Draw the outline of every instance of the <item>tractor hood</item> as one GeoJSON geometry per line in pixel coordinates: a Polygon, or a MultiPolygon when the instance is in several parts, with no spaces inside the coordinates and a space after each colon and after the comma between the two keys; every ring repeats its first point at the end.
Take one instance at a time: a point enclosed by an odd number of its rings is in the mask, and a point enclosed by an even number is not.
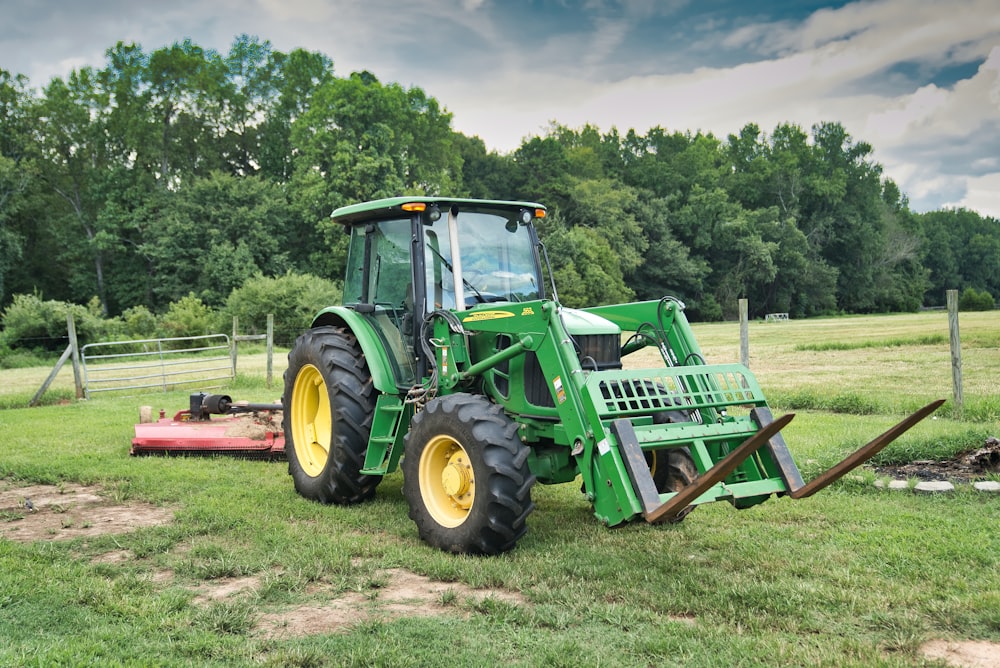
{"type": "Polygon", "coordinates": [[[621,335],[621,328],[614,323],[600,316],[582,310],[567,308],[561,308],[560,313],[564,326],[570,335],[621,335]]]}

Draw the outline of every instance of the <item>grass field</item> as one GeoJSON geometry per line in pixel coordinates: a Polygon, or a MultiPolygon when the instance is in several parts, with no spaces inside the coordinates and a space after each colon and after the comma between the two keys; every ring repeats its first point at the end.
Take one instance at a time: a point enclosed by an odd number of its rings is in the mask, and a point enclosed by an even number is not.
{"type": "MultiPolygon", "coordinates": [[[[67,500],[30,513],[16,506],[0,511],[0,665],[484,666],[503,663],[513,666],[935,666],[920,649],[930,640],[1000,642],[1000,497],[961,486],[952,494],[930,496],[876,490],[869,469],[804,502],[780,498],[740,512],[723,503],[700,507],[680,524],[654,527],[637,524],[609,531],[597,523],[575,485],[536,486],[529,532],[513,552],[493,559],[446,555],[423,544],[408,517],[399,472],[384,478],[374,502],[355,507],[324,507],[296,496],[284,464],[215,458],[131,458],[127,454],[140,403],[173,411],[187,406],[186,392],[72,401],[72,374],[64,369],[42,408],[23,409],[50,369],[0,371],[0,492],[47,483],[67,500]],[[73,507],[83,496],[77,484],[97,491],[107,506],[165,511],[169,522],[125,532],[98,532],[99,518],[80,523],[73,507]],[[57,521],[47,539],[24,542],[9,537],[46,515],[57,521]]],[[[751,366],[777,411],[798,413],[783,434],[808,478],[898,420],[901,413],[952,393],[946,313],[751,323],[751,366]]],[[[879,456],[881,461],[949,457],[1000,433],[1000,409],[994,380],[1000,372],[1000,312],[962,315],[965,418],[957,421],[951,402],[879,456]]],[[[263,384],[264,356],[240,355],[239,378],[227,392],[240,400],[273,401],[281,389],[263,384]]],[[[739,359],[738,326],[728,323],[694,326],[708,361],[731,362],[739,359]]],[[[285,362],[281,355],[274,364],[277,383],[285,362]]]]}

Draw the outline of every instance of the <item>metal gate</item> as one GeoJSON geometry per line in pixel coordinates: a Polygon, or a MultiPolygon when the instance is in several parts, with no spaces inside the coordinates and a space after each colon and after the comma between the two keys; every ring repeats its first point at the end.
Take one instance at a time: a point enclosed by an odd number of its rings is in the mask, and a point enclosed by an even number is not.
{"type": "Polygon", "coordinates": [[[232,361],[230,337],[224,333],[200,336],[152,339],[86,344],[81,349],[85,396],[89,399],[92,393],[157,388],[166,391],[196,384],[199,390],[219,387],[235,378],[235,366],[232,361]]]}

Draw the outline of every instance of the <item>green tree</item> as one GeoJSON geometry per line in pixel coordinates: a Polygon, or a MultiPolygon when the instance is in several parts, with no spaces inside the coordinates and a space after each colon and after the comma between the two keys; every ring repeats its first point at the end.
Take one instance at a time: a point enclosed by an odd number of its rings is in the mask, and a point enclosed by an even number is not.
{"type": "Polygon", "coordinates": [[[162,187],[176,187],[178,180],[186,176],[206,176],[213,171],[225,169],[225,150],[219,134],[225,127],[224,101],[227,68],[220,55],[214,51],[204,49],[188,39],[152,52],[149,57],[146,72],[148,108],[157,128],[158,177],[162,187]]]}
{"type": "Polygon", "coordinates": [[[20,207],[20,201],[27,186],[28,179],[26,174],[20,171],[16,161],[0,154],[0,303],[4,302],[6,283],[6,278],[10,271],[22,257],[23,239],[12,227],[13,219],[20,207]]]}
{"type": "Polygon", "coordinates": [[[287,54],[274,51],[270,55],[273,82],[277,95],[266,102],[265,116],[258,126],[260,171],[267,178],[286,183],[292,176],[294,167],[293,160],[294,151],[291,136],[292,125],[311,107],[314,93],[334,79],[333,63],[328,57],[320,53],[296,49],[287,54]]]}
{"type": "Polygon", "coordinates": [[[878,308],[877,290],[879,275],[876,269],[887,251],[882,202],[881,168],[869,160],[872,149],[866,142],[855,142],[839,123],[822,123],[813,127],[813,151],[815,158],[809,164],[814,168],[806,174],[801,199],[800,225],[810,240],[817,244],[820,257],[838,270],[837,296],[838,308],[854,312],[870,312],[878,308]]]}
{"type": "Polygon", "coordinates": [[[461,181],[463,185],[462,194],[473,198],[492,199],[517,199],[517,189],[514,184],[516,169],[510,155],[502,155],[495,151],[487,151],[484,142],[478,137],[468,137],[456,132],[453,140],[454,146],[461,159],[462,167],[461,181]]]}
{"type": "Polygon", "coordinates": [[[120,166],[153,175],[159,174],[161,164],[156,122],[153,117],[148,72],[149,59],[140,46],[133,43],[119,42],[106,52],[106,65],[97,75],[101,87],[107,97],[107,115],[105,140],[108,152],[120,166]]]}
{"type": "Polygon", "coordinates": [[[796,318],[830,314],[836,311],[836,286],[837,270],[813,253],[807,238],[790,217],[782,217],[779,207],[755,210],[755,223],[763,241],[775,245],[772,257],[777,272],[771,281],[757,285],[757,292],[750,292],[751,313],[755,318],[773,312],[785,312],[796,318]]]}
{"type": "Polygon", "coordinates": [[[514,170],[513,186],[516,193],[516,198],[537,201],[557,210],[565,200],[565,194],[570,186],[570,163],[565,147],[554,137],[530,137],[512,155],[514,170]]]}
{"type": "Polygon", "coordinates": [[[219,89],[221,98],[224,129],[220,138],[224,158],[230,172],[237,175],[253,175],[259,171],[261,147],[259,120],[276,96],[278,72],[270,42],[242,33],[234,41],[223,61],[225,68],[225,77],[219,89]]]}
{"type": "Polygon", "coordinates": [[[704,293],[704,282],[710,271],[708,264],[703,258],[692,255],[689,248],[676,237],[668,222],[671,215],[668,202],[663,199],[655,199],[644,203],[646,213],[639,217],[648,246],[643,261],[629,274],[628,281],[640,299],[658,299],[667,295],[675,296],[686,302],[695,305],[704,293]]]}
{"type": "Polygon", "coordinates": [[[78,265],[77,260],[89,257],[93,268],[91,276],[70,271],[67,276],[71,296],[82,301],[96,292],[104,315],[108,312],[106,287],[104,275],[104,253],[97,223],[97,215],[101,205],[97,183],[109,164],[107,146],[105,142],[107,99],[98,86],[93,72],[89,67],[71,72],[67,82],[55,77],[46,88],[44,97],[39,104],[40,132],[38,165],[41,177],[63,205],[53,210],[51,223],[59,229],[58,234],[65,244],[58,259],[71,268],[78,265]]]}
{"type": "Polygon", "coordinates": [[[34,167],[26,154],[31,124],[31,103],[27,90],[27,79],[22,76],[13,76],[7,71],[0,68],[0,305],[5,301],[8,274],[20,263],[24,246],[24,237],[18,229],[18,214],[25,208],[28,190],[32,183],[34,167]]]}
{"type": "Polygon", "coordinates": [[[139,244],[138,251],[149,260],[151,268],[149,276],[155,306],[176,300],[190,292],[209,306],[219,306],[233,290],[255,274],[274,275],[283,274],[291,265],[283,242],[286,238],[288,221],[293,214],[281,186],[255,177],[236,177],[216,172],[207,178],[191,182],[189,186],[173,194],[164,209],[157,214],[157,224],[148,227],[144,241],[139,244]]]}
{"type": "Polygon", "coordinates": [[[461,165],[459,153],[450,146],[454,136],[450,128],[450,115],[441,111],[436,102],[418,89],[406,89],[397,84],[383,85],[367,71],[345,78],[334,78],[316,87],[310,107],[292,124],[293,173],[289,182],[290,198],[295,203],[304,226],[299,236],[312,242],[308,270],[322,276],[341,276],[345,262],[346,241],[340,230],[334,230],[328,218],[333,209],[344,204],[407,193],[418,194],[436,194],[460,187],[461,165]]]}
{"type": "Polygon", "coordinates": [[[917,217],[927,240],[923,252],[923,263],[931,269],[931,293],[938,303],[943,303],[946,289],[964,290],[967,286],[993,294],[1000,294],[1000,271],[998,267],[1000,248],[1000,220],[982,216],[975,212],[963,209],[925,213],[917,217]]]}
{"type": "Polygon", "coordinates": [[[562,217],[573,225],[587,227],[593,230],[604,239],[624,273],[628,273],[642,263],[648,244],[637,216],[642,214],[637,190],[608,179],[589,179],[575,181],[568,191],[566,200],[560,210],[562,217]]]}
{"type": "Polygon", "coordinates": [[[555,218],[550,223],[545,242],[548,255],[552,260],[554,277],[561,303],[570,307],[582,307],[631,301],[635,293],[626,285],[622,269],[606,239],[595,230],[584,226],[567,227],[555,218]]]}

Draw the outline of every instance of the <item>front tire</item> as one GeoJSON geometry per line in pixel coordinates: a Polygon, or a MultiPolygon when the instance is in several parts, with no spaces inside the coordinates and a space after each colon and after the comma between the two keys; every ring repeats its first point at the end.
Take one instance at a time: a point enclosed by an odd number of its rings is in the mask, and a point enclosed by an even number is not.
{"type": "Polygon", "coordinates": [[[403,492],[410,506],[409,516],[416,524],[422,541],[446,551],[456,553],[498,554],[511,549],[527,530],[526,519],[534,507],[529,493],[535,480],[527,465],[529,450],[517,437],[518,425],[503,413],[502,408],[482,396],[460,393],[434,399],[413,417],[405,443],[403,492]]]}
{"type": "Polygon", "coordinates": [[[284,376],[284,417],[285,451],[295,488],[303,497],[326,504],[350,504],[365,501],[373,496],[381,477],[361,474],[367,448],[375,406],[376,396],[369,368],[356,337],[346,328],[328,326],[311,329],[299,337],[288,356],[289,364],[284,376]]]}

